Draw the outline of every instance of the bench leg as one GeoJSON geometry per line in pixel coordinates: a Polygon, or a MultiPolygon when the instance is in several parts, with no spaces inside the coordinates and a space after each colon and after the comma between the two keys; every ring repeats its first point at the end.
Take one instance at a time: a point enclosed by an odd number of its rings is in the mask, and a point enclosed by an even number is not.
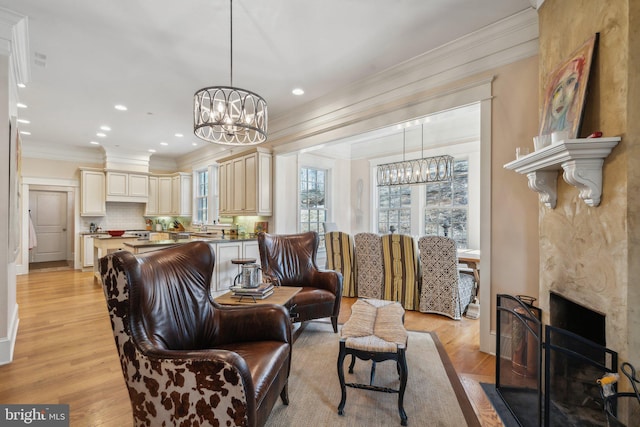
{"type": "Polygon", "coordinates": [[[351,354],[352,358],[350,363],[348,372],[351,374],[353,374],[353,369],[355,364],[356,358],[354,354],[353,353],[351,354]]]}
{"type": "MultiPolygon", "coordinates": [[[[346,403],[346,388],[344,374],[344,370],[343,366],[345,357],[345,342],[341,340],[340,345],[339,354],[337,364],[338,375],[341,389],[341,400],[338,406],[338,415],[344,415],[344,407],[346,403]]],[[[355,356],[352,355],[352,366],[355,360],[355,356]]]]}
{"type": "Polygon", "coordinates": [[[400,385],[398,397],[398,408],[402,426],[407,426],[407,416],[403,406],[403,402],[406,386],[408,375],[408,371],[406,359],[405,349],[398,349],[398,361],[397,363],[399,371],[400,377],[400,385]]]}

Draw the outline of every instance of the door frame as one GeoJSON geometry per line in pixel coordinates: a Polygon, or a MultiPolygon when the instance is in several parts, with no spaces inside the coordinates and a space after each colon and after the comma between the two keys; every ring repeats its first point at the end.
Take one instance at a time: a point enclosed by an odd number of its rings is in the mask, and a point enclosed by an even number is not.
{"type": "Polygon", "coordinates": [[[29,262],[30,256],[28,247],[29,237],[29,193],[31,190],[44,191],[67,192],[67,249],[66,260],[73,260],[74,269],[78,269],[80,264],[78,247],[80,247],[78,239],[79,220],[77,214],[79,211],[79,199],[77,196],[79,189],[79,180],[72,180],[55,178],[33,177],[23,177],[22,183],[21,232],[21,249],[20,254],[16,263],[16,274],[20,275],[29,273],[29,262]]]}

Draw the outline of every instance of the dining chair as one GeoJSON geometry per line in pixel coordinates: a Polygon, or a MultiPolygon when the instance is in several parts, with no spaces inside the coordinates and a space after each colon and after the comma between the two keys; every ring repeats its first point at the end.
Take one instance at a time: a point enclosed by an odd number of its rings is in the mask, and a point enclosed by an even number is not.
{"type": "Polygon", "coordinates": [[[383,294],[383,299],[400,302],[406,310],[415,310],[418,308],[420,295],[419,288],[419,281],[418,266],[416,245],[413,237],[409,235],[399,234],[386,234],[381,237],[382,242],[383,262],[384,279],[383,294]]]}
{"type": "Polygon", "coordinates": [[[459,321],[462,315],[473,298],[475,283],[472,275],[460,274],[458,267],[458,263],[456,243],[452,238],[441,236],[421,236],[418,241],[419,256],[421,273],[421,290],[419,302],[419,312],[442,314],[459,321]]]}
{"type": "Polygon", "coordinates": [[[340,272],[343,276],[343,296],[354,297],[358,295],[356,287],[355,276],[354,244],[353,239],[348,233],[336,231],[325,233],[325,243],[327,262],[327,269],[340,272]]]}
{"type": "Polygon", "coordinates": [[[355,253],[356,287],[358,297],[379,299],[383,299],[383,290],[384,276],[382,258],[382,243],[381,236],[377,234],[365,232],[354,234],[355,253]]]}

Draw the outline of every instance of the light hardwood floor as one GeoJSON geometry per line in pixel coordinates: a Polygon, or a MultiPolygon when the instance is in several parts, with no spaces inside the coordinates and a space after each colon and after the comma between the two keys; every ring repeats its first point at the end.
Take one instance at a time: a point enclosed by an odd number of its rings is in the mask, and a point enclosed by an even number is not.
{"type": "MultiPolygon", "coordinates": [[[[20,321],[13,362],[0,367],[0,404],[51,404],[64,403],[70,405],[71,426],[131,426],[131,408],[121,372],[101,286],[94,284],[93,274],[70,270],[35,272],[17,277],[17,298],[20,321]]],[[[405,324],[408,330],[435,331],[443,344],[462,382],[483,426],[503,426],[480,387],[478,382],[494,382],[495,357],[479,352],[479,321],[464,318],[460,321],[453,321],[443,316],[406,312],[405,324]]],[[[354,298],[344,298],[339,322],[347,321],[354,298]]]]}

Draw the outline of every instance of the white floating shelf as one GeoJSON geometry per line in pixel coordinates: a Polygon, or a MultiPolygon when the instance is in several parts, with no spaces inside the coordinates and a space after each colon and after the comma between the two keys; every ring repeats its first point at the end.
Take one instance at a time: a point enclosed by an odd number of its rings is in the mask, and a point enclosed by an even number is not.
{"type": "Polygon", "coordinates": [[[566,182],[578,188],[580,192],[579,196],[588,206],[599,206],[602,192],[602,167],[604,160],[615,146],[621,141],[620,137],[569,139],[551,145],[503,165],[506,169],[527,175],[529,188],[539,193],[540,199],[547,207],[555,208],[557,199],[557,172],[563,170],[563,177],[566,182]]]}

